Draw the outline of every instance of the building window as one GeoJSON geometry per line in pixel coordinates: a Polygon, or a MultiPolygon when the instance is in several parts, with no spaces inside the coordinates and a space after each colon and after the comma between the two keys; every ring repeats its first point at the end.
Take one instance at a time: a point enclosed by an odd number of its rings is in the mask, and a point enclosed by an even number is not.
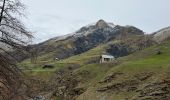
{"type": "Polygon", "coordinates": [[[104,58],[104,61],[110,61],[110,59],[108,58],[104,58]]]}

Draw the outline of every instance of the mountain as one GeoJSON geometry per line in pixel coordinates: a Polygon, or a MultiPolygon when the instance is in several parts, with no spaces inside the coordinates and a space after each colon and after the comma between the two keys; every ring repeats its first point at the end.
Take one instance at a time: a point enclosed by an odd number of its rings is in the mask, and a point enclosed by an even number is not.
{"type": "Polygon", "coordinates": [[[154,40],[158,42],[161,42],[165,40],[170,39],[170,26],[165,28],[164,28],[156,32],[155,32],[153,36],[154,36],[154,40]]]}
{"type": "Polygon", "coordinates": [[[144,32],[137,28],[132,26],[125,26],[115,25],[111,23],[108,23],[103,20],[99,20],[98,22],[83,27],[74,33],[59,37],[56,37],[42,43],[31,46],[38,54],[37,63],[31,63],[29,59],[25,60],[17,65],[32,79],[27,81],[30,86],[27,92],[32,97],[39,98],[43,97],[46,98],[46,94],[48,98],[63,100],[108,100],[169,100],[170,85],[170,79],[169,75],[170,71],[169,65],[170,67],[169,59],[170,61],[170,40],[168,40],[168,35],[159,41],[155,40],[157,36],[161,36],[168,27],[153,34],[149,35],[144,34],[144,32]],[[116,59],[110,62],[106,63],[99,63],[101,54],[110,54],[116,57],[116,59]],[[44,67],[48,65],[53,67],[45,69],[44,67]],[[55,57],[62,59],[58,61],[54,60],[55,57]]]}
{"type": "Polygon", "coordinates": [[[37,64],[32,64],[27,60],[20,64],[21,68],[29,68],[29,71],[26,71],[26,74],[31,76],[35,80],[27,81],[32,85],[28,88],[31,90],[26,93],[34,93],[33,98],[36,94],[38,95],[43,94],[41,97],[45,96],[44,94],[52,94],[51,98],[55,99],[64,100],[104,100],[165,100],[169,100],[170,85],[170,79],[169,75],[170,71],[169,65],[170,67],[169,59],[170,61],[170,41],[168,40],[163,42],[159,44],[151,44],[151,40],[149,36],[146,40],[146,36],[134,36],[124,41],[119,41],[114,39],[106,43],[101,44],[89,50],[78,55],[75,55],[65,59],[58,61],[49,61],[45,62],[40,60],[37,64]],[[116,58],[115,60],[109,63],[105,63],[101,64],[96,62],[99,58],[100,54],[108,51],[109,49],[114,48],[112,52],[119,50],[123,53],[127,50],[123,48],[129,49],[138,47],[140,45],[144,45],[148,45],[148,46],[129,54],[128,55],[116,58]],[[47,69],[43,69],[44,64],[49,64],[53,66],[53,68],[47,69]]]}
{"type": "Polygon", "coordinates": [[[112,23],[107,23],[107,22],[103,20],[99,20],[99,21],[93,24],[88,25],[81,28],[77,31],[73,33],[63,36],[53,38],[46,41],[42,43],[35,45],[34,44],[34,49],[38,52],[39,58],[43,59],[42,60],[58,58],[61,59],[67,58],[71,56],[80,54],[89,50],[101,44],[104,44],[110,41],[115,40],[120,40],[134,36],[143,36],[144,34],[145,33],[141,30],[135,27],[131,26],[125,26],[115,25],[112,23]]]}
{"type": "Polygon", "coordinates": [[[77,31],[73,33],[58,37],[56,37],[49,40],[51,40],[60,41],[58,40],[63,40],[69,37],[76,37],[74,38],[78,37],[81,37],[86,35],[86,36],[91,33],[95,30],[98,29],[102,29],[110,27],[111,28],[115,28],[113,27],[117,26],[112,23],[108,23],[103,20],[99,20],[98,22],[91,24],[88,25],[81,28],[77,31]]]}

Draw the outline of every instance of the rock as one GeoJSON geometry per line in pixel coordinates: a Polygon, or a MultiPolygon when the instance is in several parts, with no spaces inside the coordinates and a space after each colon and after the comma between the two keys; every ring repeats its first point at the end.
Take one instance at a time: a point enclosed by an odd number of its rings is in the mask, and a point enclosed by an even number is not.
{"type": "Polygon", "coordinates": [[[118,73],[114,73],[104,78],[105,79],[99,82],[100,83],[108,83],[112,81],[114,79],[123,74],[124,73],[122,73],[116,72],[118,73]]]}
{"type": "Polygon", "coordinates": [[[100,29],[107,27],[108,27],[108,25],[105,21],[101,19],[102,20],[100,20],[96,23],[96,27],[100,29]]]}
{"type": "Polygon", "coordinates": [[[134,80],[127,80],[129,81],[125,81],[120,83],[113,83],[109,85],[102,87],[101,87],[98,89],[96,90],[99,92],[111,91],[115,92],[128,91],[126,92],[131,91],[135,91],[136,90],[139,83],[138,81],[134,80]]]}
{"type": "Polygon", "coordinates": [[[36,96],[36,97],[32,99],[34,100],[45,100],[45,97],[44,97],[40,95],[41,96],[36,96]]]}
{"type": "Polygon", "coordinates": [[[126,56],[134,52],[135,50],[136,52],[136,50],[129,46],[124,44],[114,44],[110,45],[110,46],[106,51],[110,54],[116,56],[114,57],[119,57],[126,56]]]}
{"type": "MultiPolygon", "coordinates": [[[[170,97],[169,92],[170,94],[170,87],[169,82],[155,82],[157,83],[152,83],[145,86],[145,87],[138,91],[136,92],[139,92],[139,96],[138,97],[139,99],[142,98],[150,97],[151,99],[152,100],[168,100],[170,99],[166,99],[170,97]],[[157,98],[158,99],[153,99],[153,98],[157,98]]],[[[141,99],[144,100],[146,99],[141,99]]],[[[148,100],[150,100],[149,98],[148,100]]]]}
{"type": "Polygon", "coordinates": [[[66,86],[61,86],[63,87],[59,87],[58,90],[65,90],[66,88],[66,86]]]}
{"type": "Polygon", "coordinates": [[[86,91],[86,89],[82,87],[78,87],[80,88],[75,88],[72,90],[72,94],[76,95],[80,95],[86,91]]]}
{"type": "Polygon", "coordinates": [[[142,73],[135,75],[135,79],[136,78],[141,81],[147,80],[149,78],[154,74],[152,72],[148,72],[146,73],[142,73]]]}
{"type": "Polygon", "coordinates": [[[137,90],[137,87],[133,86],[127,88],[127,92],[133,91],[137,90]]]}
{"type": "Polygon", "coordinates": [[[66,90],[66,86],[60,86],[62,87],[58,87],[56,94],[56,96],[59,96],[64,95],[64,94],[66,90]]]}

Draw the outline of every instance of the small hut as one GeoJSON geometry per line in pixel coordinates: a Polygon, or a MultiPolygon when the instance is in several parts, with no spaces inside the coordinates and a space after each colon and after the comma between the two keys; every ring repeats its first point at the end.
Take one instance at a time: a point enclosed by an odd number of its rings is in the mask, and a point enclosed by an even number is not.
{"type": "Polygon", "coordinates": [[[114,56],[110,55],[101,55],[100,58],[100,63],[106,63],[114,60],[116,58],[114,56]]]}

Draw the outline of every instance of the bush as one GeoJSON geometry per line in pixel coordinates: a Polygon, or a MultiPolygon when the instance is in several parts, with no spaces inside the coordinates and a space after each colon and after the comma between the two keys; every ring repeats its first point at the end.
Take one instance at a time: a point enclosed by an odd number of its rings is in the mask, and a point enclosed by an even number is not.
{"type": "Polygon", "coordinates": [[[162,52],[160,51],[158,51],[157,54],[158,55],[162,54],[162,52]]]}

